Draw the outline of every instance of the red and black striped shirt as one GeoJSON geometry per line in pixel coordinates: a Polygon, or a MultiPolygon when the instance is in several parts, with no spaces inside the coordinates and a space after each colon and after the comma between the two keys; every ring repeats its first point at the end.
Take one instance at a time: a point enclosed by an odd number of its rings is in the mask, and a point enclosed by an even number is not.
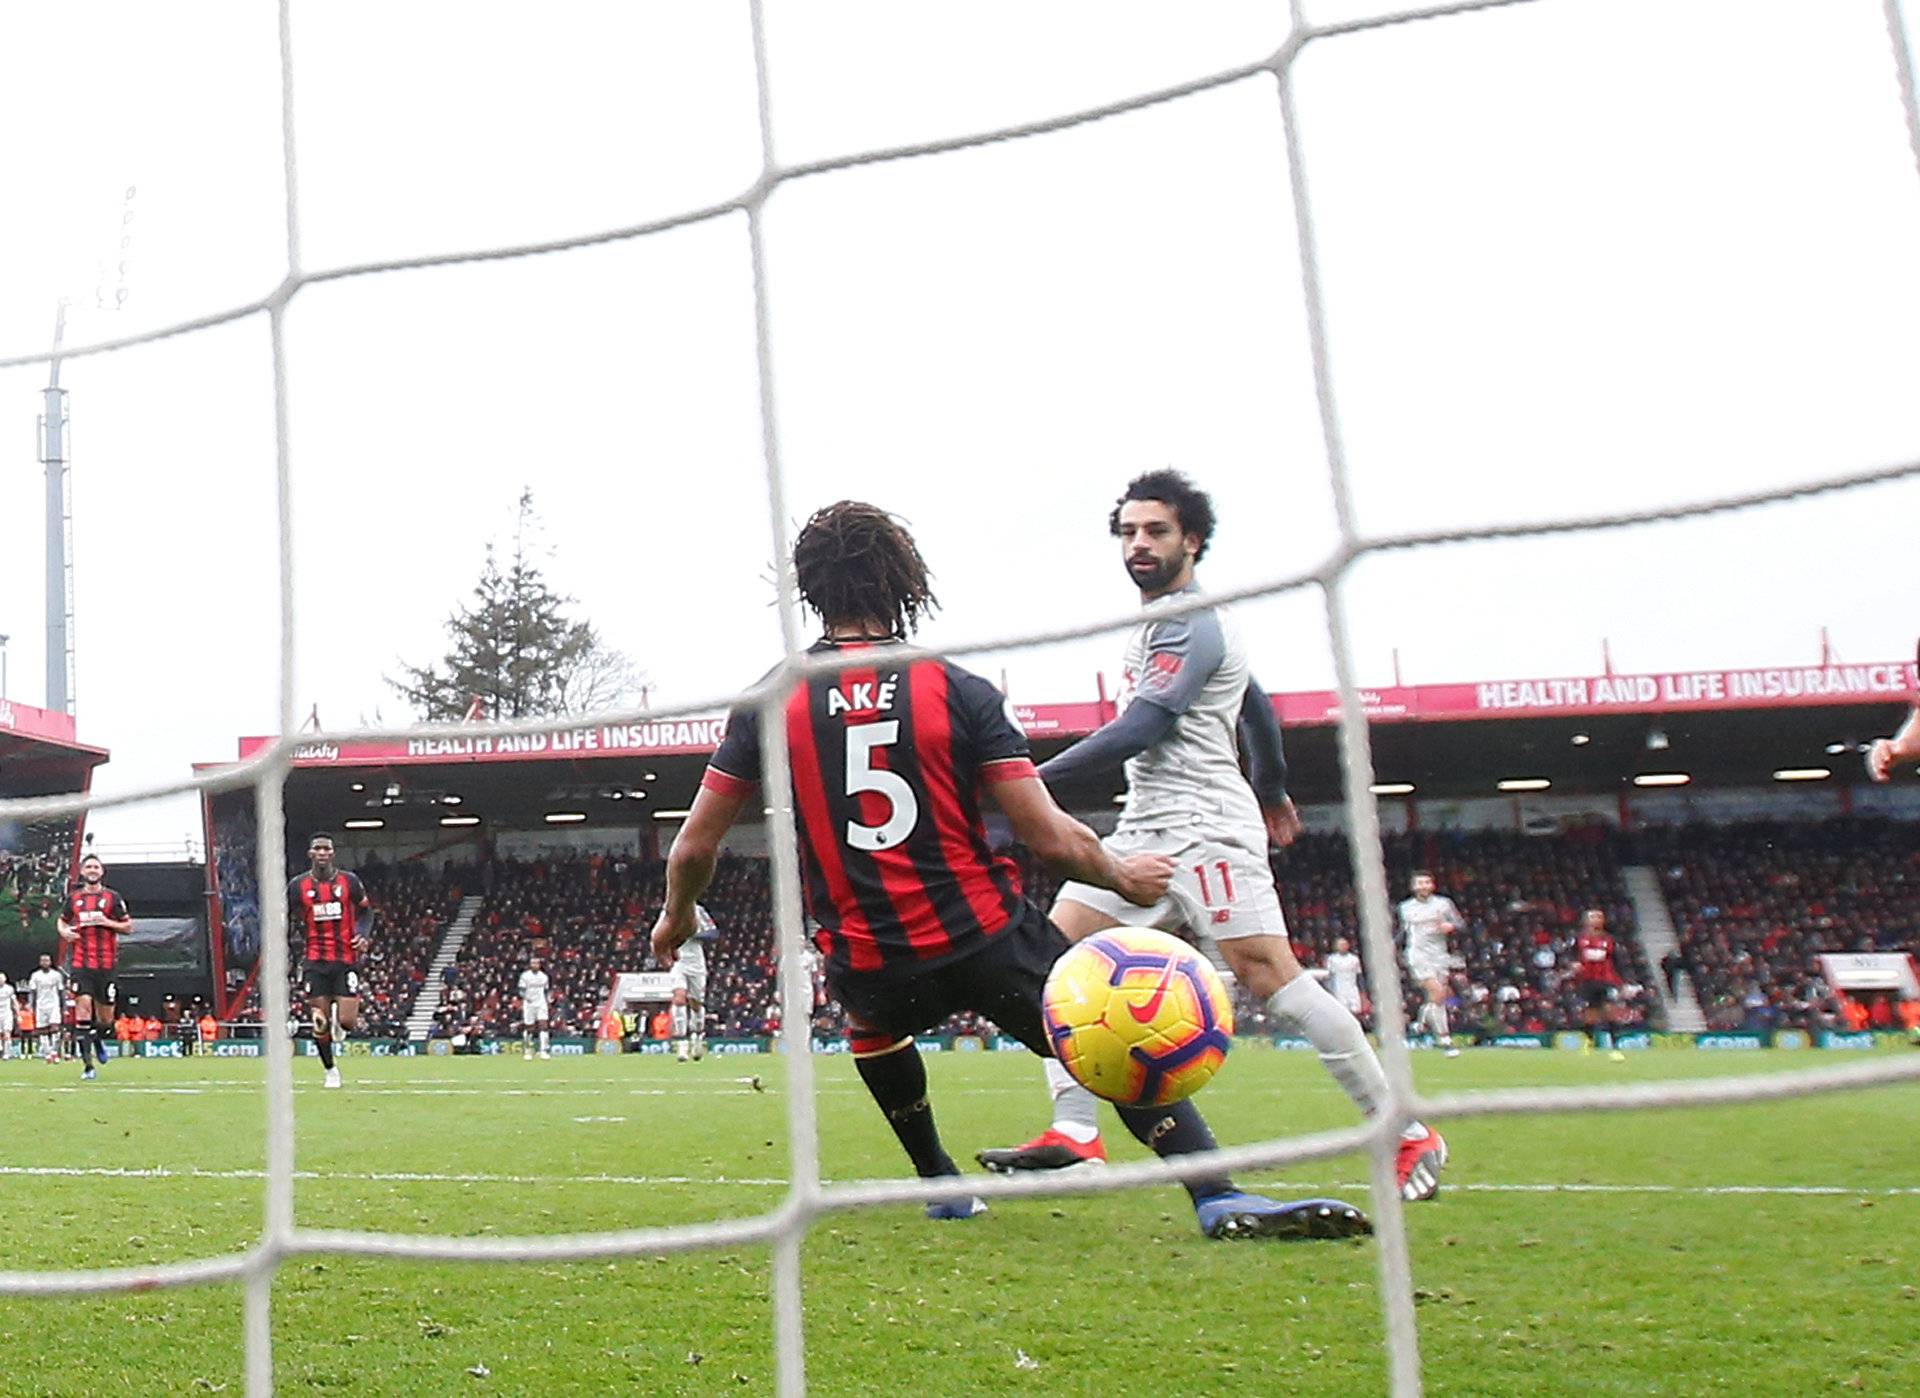
{"type": "Polygon", "coordinates": [[[90,889],[83,886],[69,894],[62,919],[79,933],[79,940],[72,944],[71,966],[76,969],[112,970],[116,963],[118,935],[103,924],[125,921],[131,916],[120,894],[103,886],[90,889]]]}
{"type": "Polygon", "coordinates": [[[288,887],[290,931],[304,940],[304,960],[311,962],[334,962],[353,965],[356,958],[354,943],[360,913],[370,906],[367,894],[356,874],[336,870],[330,879],[317,879],[310,871],[291,880],[288,887]]]}
{"type": "Polygon", "coordinates": [[[1575,938],[1576,965],[1574,974],[1581,982],[1617,985],[1622,983],[1614,961],[1616,942],[1607,932],[1594,933],[1582,931],[1575,938]]]}
{"type": "MultiPolygon", "coordinates": [[[[816,940],[834,970],[864,974],[912,974],[976,951],[1019,917],[1024,902],[1017,867],[991,849],[979,806],[981,785],[1036,775],[1028,743],[1001,694],[984,679],[941,659],[889,662],[886,646],[874,646],[874,664],[814,679],[788,697],[785,720],[808,913],[820,927],[816,940]]],[[[762,776],[757,710],[737,709],[702,783],[726,794],[747,794],[762,776]]]]}

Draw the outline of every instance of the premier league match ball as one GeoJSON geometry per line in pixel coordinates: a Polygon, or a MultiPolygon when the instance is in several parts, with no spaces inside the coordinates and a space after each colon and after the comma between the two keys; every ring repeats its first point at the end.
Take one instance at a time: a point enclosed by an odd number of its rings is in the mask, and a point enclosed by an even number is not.
{"type": "Polygon", "coordinates": [[[1101,932],[1078,943],[1055,963],[1044,988],[1044,1020],[1055,1054],[1076,1080],[1097,1095],[1123,1105],[1165,1105],[1191,1096],[1211,1079],[1229,1051],[1234,1020],[1228,991],[1211,964],[1185,943],[1163,932],[1128,928],[1101,932]]]}

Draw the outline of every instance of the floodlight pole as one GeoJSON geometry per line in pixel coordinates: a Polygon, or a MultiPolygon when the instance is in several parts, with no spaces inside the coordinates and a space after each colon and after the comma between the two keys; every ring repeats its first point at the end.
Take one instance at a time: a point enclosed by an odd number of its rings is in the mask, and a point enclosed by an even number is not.
{"type": "Polygon", "coordinates": [[[73,659],[71,626],[73,607],[71,566],[67,551],[71,524],[66,430],[68,422],[65,390],[59,386],[60,348],[64,337],[66,306],[64,299],[58,306],[49,384],[43,391],[43,410],[39,420],[40,458],[45,474],[46,579],[45,584],[45,708],[56,713],[73,713],[72,671],[73,659]]]}

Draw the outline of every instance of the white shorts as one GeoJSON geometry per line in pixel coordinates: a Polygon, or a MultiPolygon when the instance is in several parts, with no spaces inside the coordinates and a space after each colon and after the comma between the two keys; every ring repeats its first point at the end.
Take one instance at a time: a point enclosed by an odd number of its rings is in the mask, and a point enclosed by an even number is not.
{"type": "Polygon", "coordinates": [[[43,1030],[62,1027],[64,1018],[62,1008],[56,1004],[44,1005],[36,1005],[35,1012],[36,1024],[43,1030]]]}
{"type": "Polygon", "coordinates": [[[1161,831],[1117,832],[1102,843],[1117,859],[1144,852],[1168,855],[1176,865],[1168,896],[1150,908],[1137,907],[1114,892],[1071,880],[1060,888],[1057,900],[1079,903],[1105,915],[1118,924],[1173,931],[1185,925],[1195,934],[1221,941],[1257,935],[1286,936],[1286,923],[1266,857],[1239,844],[1197,837],[1190,828],[1161,831]]]}
{"type": "Polygon", "coordinates": [[[690,970],[677,963],[670,971],[673,989],[685,991],[689,1002],[704,1005],[708,973],[704,970],[690,970]]]}
{"type": "Polygon", "coordinates": [[[542,1003],[523,1001],[522,1012],[523,1025],[530,1025],[549,1020],[549,1011],[548,1006],[542,1003]]]}
{"type": "Polygon", "coordinates": [[[1431,959],[1424,957],[1417,958],[1409,955],[1406,961],[1412,980],[1417,984],[1423,984],[1430,980],[1439,980],[1444,986],[1449,980],[1452,969],[1447,958],[1431,959]]]}
{"type": "Polygon", "coordinates": [[[1333,997],[1345,1008],[1357,1017],[1362,1013],[1363,1000],[1360,990],[1356,986],[1332,990],[1333,997]]]}

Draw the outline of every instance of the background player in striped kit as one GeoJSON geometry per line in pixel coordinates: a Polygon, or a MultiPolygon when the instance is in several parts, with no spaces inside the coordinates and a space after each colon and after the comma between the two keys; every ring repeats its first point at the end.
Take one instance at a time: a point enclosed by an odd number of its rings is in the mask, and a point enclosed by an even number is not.
{"type": "Polygon", "coordinates": [[[89,853],[80,864],[81,885],[69,894],[58,924],[59,937],[71,947],[70,968],[76,1001],[74,1035],[83,1066],[83,1081],[96,1077],[96,1062],[104,1064],[104,1045],[112,1032],[116,994],[114,975],[118,938],[132,930],[132,918],[123,898],[103,884],[104,866],[98,856],[89,853]]]}
{"type": "MultiPolygon", "coordinates": [[[[1069,943],[1022,893],[1017,866],[991,849],[981,811],[982,797],[992,796],[1018,837],[1048,867],[1142,907],[1164,896],[1173,868],[1165,855],[1114,853],[1056,804],[1036,775],[1027,741],[997,689],[946,660],[899,655],[900,643],[936,604],[923,558],[901,523],[870,505],[844,501],[814,514],[795,541],[792,558],[800,596],[821,618],[827,631],[813,651],[857,652],[864,663],[793,687],[784,712],[804,886],[832,992],[847,1012],[857,1070],[921,1177],[936,1179],[960,1174],[936,1132],[915,1034],[962,1010],[973,1010],[1050,1062],[1052,1051],[1040,1008],[1046,976],[1069,943]]],[[[656,958],[668,967],[695,931],[694,905],[711,880],[723,834],[758,795],[761,772],[757,707],[737,708],[668,860],[668,897],[651,939],[656,958]]],[[[1346,1237],[1371,1231],[1363,1215],[1336,1199],[1283,1203],[1240,1192],[1223,1173],[1185,1182],[1201,1229],[1209,1237],[1346,1237]]],[[[1163,1107],[1119,1109],[1135,1138],[1164,1158],[1211,1150],[1215,1140],[1190,1100],[1163,1107]]],[[[928,1204],[930,1218],[967,1219],[986,1210],[980,1199],[961,1193],[928,1204]]]]}
{"type": "Polygon", "coordinates": [[[1449,993],[1447,983],[1452,964],[1449,938],[1464,927],[1464,917],[1450,898],[1436,893],[1436,882],[1430,871],[1418,870],[1412,875],[1410,889],[1412,896],[1402,901],[1397,910],[1405,939],[1404,956],[1413,980],[1421,986],[1427,999],[1414,1019],[1413,1028],[1428,1030],[1450,1058],[1459,1055],[1451,1040],[1446,1003],[1449,993]]]}
{"type": "MultiPolygon", "coordinates": [[[[1177,616],[1155,615],[1201,596],[1194,570],[1211,542],[1216,522],[1210,497],[1178,471],[1157,470],[1132,479],[1107,520],[1147,614],[1129,640],[1123,668],[1122,711],[1114,720],[1039,768],[1049,784],[1068,784],[1124,765],[1127,790],[1117,829],[1105,844],[1117,856],[1151,851],[1172,858],[1176,872],[1168,896],[1149,909],[1132,908],[1103,890],[1068,882],[1059,892],[1051,916],[1071,941],[1123,923],[1210,937],[1238,982],[1276,1018],[1313,1044],[1322,1064],[1365,1116],[1378,1113],[1388,1098],[1386,1076],[1358,1020],[1301,967],[1293,954],[1268,859],[1269,844],[1287,846],[1301,827],[1287,792],[1280,729],[1271,704],[1251,675],[1237,626],[1228,608],[1211,607],[1177,616]],[[1243,747],[1250,759],[1251,779],[1240,769],[1243,747]]],[[[1103,1159],[1095,1098],[1051,1058],[1045,1066],[1055,1110],[1049,1131],[1019,1146],[979,1152],[980,1163],[997,1170],[1061,1168],[1103,1159]]],[[[1397,1165],[1402,1194],[1412,1201],[1434,1195],[1447,1148],[1439,1133],[1412,1121],[1404,1128],[1397,1165]]]]}
{"type": "Polygon", "coordinates": [[[1606,915],[1602,909],[1588,909],[1583,916],[1582,926],[1574,941],[1575,963],[1571,974],[1582,1003],[1582,1017],[1590,1042],[1582,1046],[1583,1055],[1605,1047],[1614,1061],[1625,1061],[1625,1056],[1613,1042],[1611,1026],[1612,1005],[1615,997],[1624,984],[1615,962],[1616,943],[1606,929],[1606,915]]]}
{"type": "Polygon", "coordinates": [[[333,1032],[336,1022],[343,1036],[357,1027],[358,985],[355,964],[357,955],[366,949],[372,921],[371,903],[357,875],[336,869],[334,843],[330,833],[314,833],[309,842],[310,871],[292,879],[288,886],[290,935],[300,935],[314,1042],[324,1070],[323,1086],[336,1089],[343,1084],[334,1056],[333,1032]]]}

